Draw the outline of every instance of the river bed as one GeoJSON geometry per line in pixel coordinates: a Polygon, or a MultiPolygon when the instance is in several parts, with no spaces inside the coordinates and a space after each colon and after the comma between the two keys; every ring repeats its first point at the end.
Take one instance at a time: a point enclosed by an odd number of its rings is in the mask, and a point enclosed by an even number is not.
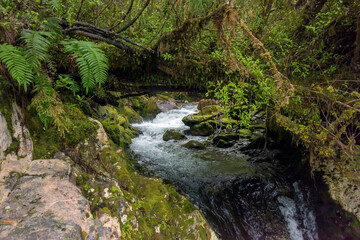
{"type": "MultiPolygon", "coordinates": [[[[313,199],[305,184],[300,180],[291,181],[272,163],[265,162],[261,163],[252,163],[247,155],[232,149],[222,149],[210,146],[203,150],[187,149],[181,145],[190,140],[204,142],[208,138],[186,135],[188,140],[166,142],[162,138],[166,130],[171,129],[186,133],[188,129],[180,119],[197,111],[196,105],[187,105],[181,108],[158,114],[154,120],[132,125],[142,133],[138,137],[134,138],[130,148],[136,154],[139,165],[149,174],[158,176],[174,183],[178,189],[185,193],[202,212],[220,239],[272,239],[315,240],[319,239],[318,228],[314,210],[313,199]]],[[[245,138],[242,143],[247,144],[245,138]]]]}

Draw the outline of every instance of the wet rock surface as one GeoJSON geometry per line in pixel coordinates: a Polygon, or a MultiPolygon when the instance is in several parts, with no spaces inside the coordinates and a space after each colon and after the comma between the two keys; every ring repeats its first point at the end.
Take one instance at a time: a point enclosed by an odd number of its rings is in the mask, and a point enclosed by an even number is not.
{"type": "Polygon", "coordinates": [[[186,139],[186,136],[185,135],[181,133],[176,131],[175,129],[171,129],[169,130],[168,130],[164,133],[163,138],[164,141],[175,140],[179,140],[186,139]]]}
{"type": "Polygon", "coordinates": [[[186,148],[193,149],[204,149],[207,147],[204,144],[198,141],[192,140],[188,141],[186,144],[182,145],[186,148]]]}

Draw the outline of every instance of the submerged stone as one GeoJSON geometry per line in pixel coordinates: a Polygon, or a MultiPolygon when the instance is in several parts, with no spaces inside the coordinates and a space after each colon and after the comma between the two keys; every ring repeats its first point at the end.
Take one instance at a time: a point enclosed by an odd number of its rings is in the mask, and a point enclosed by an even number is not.
{"type": "Polygon", "coordinates": [[[185,135],[179,132],[178,133],[175,129],[171,129],[169,130],[168,130],[164,133],[163,138],[164,141],[175,140],[187,139],[185,135]]]}
{"type": "Polygon", "coordinates": [[[194,140],[190,140],[190,141],[183,145],[181,146],[183,146],[190,149],[204,149],[206,148],[204,144],[200,142],[194,140]]]}

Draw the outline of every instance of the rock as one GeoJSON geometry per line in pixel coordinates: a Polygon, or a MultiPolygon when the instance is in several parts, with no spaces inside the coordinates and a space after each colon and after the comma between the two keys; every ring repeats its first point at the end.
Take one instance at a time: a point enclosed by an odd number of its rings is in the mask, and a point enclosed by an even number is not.
{"type": "Polygon", "coordinates": [[[198,104],[198,107],[197,107],[200,111],[203,107],[207,106],[212,105],[218,105],[218,101],[214,99],[201,99],[198,104]]]}
{"type": "Polygon", "coordinates": [[[174,139],[172,140],[177,140],[186,139],[186,136],[183,134],[179,132],[178,133],[175,129],[171,129],[169,130],[168,130],[164,133],[163,138],[164,141],[168,141],[174,139]]]}
{"type": "Polygon", "coordinates": [[[39,175],[37,176],[43,175],[62,176],[66,176],[70,174],[70,165],[64,161],[59,159],[39,159],[41,160],[36,160],[32,161],[29,167],[29,170],[25,171],[25,174],[30,175],[39,175]]]}
{"type": "Polygon", "coordinates": [[[0,112],[0,160],[4,158],[5,157],[5,153],[3,153],[7,150],[10,145],[12,141],[12,139],[10,133],[8,129],[7,123],[5,117],[0,112]]]}
{"type": "Polygon", "coordinates": [[[238,121],[231,119],[227,118],[223,115],[220,116],[220,123],[218,117],[214,116],[216,114],[208,115],[202,115],[200,111],[200,113],[194,114],[189,115],[184,117],[182,120],[185,125],[190,127],[198,124],[205,121],[209,123],[213,126],[222,126],[222,128],[226,128],[228,124],[229,125],[237,125],[238,123],[238,121]]]}
{"type": "Polygon", "coordinates": [[[240,138],[238,134],[226,134],[224,135],[219,135],[213,138],[213,143],[216,144],[221,140],[228,141],[226,142],[237,140],[240,138]]]}
{"type": "Polygon", "coordinates": [[[157,102],[156,104],[156,99],[155,97],[151,97],[145,105],[143,110],[142,113],[142,117],[146,120],[152,119],[156,117],[157,114],[161,112],[161,111],[158,107],[157,102]]]}
{"type": "Polygon", "coordinates": [[[3,219],[10,219],[12,224],[0,224],[0,238],[5,239],[63,239],[67,238],[74,239],[82,239],[82,230],[90,234],[90,226],[94,224],[87,201],[76,186],[69,182],[69,175],[70,164],[57,159],[50,160],[39,160],[33,161],[27,174],[34,174],[37,176],[24,176],[19,179],[18,183],[6,200],[0,207],[0,214],[3,219]]]}
{"type": "Polygon", "coordinates": [[[157,100],[156,102],[157,106],[162,112],[166,112],[174,109],[178,109],[177,105],[176,100],[172,98],[168,98],[166,101],[162,100],[157,100]]]}
{"type": "Polygon", "coordinates": [[[182,121],[186,126],[190,126],[190,127],[195,125],[201,122],[201,120],[194,118],[198,116],[195,114],[190,114],[192,115],[185,116],[182,120],[182,121]]]}
{"type": "Polygon", "coordinates": [[[220,148],[228,148],[233,146],[234,144],[230,142],[225,141],[224,139],[220,139],[217,143],[216,146],[220,148]]]}
{"type": "Polygon", "coordinates": [[[207,122],[201,122],[200,124],[190,127],[190,131],[192,135],[197,136],[207,136],[211,135],[214,131],[213,127],[207,122]]]}
{"type": "Polygon", "coordinates": [[[127,118],[119,113],[113,106],[107,105],[106,108],[109,113],[109,117],[102,121],[102,124],[104,128],[109,135],[109,136],[114,142],[116,144],[122,147],[124,147],[131,144],[131,139],[137,135],[137,131],[132,128],[127,120],[127,118]]]}
{"type": "Polygon", "coordinates": [[[206,148],[204,144],[200,142],[194,140],[190,140],[190,141],[183,145],[181,146],[183,146],[190,149],[204,149],[206,148]]]}
{"type": "Polygon", "coordinates": [[[119,222],[119,221],[115,216],[114,218],[112,217],[108,214],[103,212],[101,212],[99,218],[99,219],[102,224],[103,234],[105,238],[103,239],[111,240],[115,240],[120,239],[121,235],[121,228],[119,222]]]}
{"type": "Polygon", "coordinates": [[[200,110],[200,114],[209,115],[214,115],[222,111],[221,107],[218,105],[209,105],[204,107],[200,110]]]}
{"type": "Polygon", "coordinates": [[[239,136],[243,138],[250,138],[252,135],[252,131],[248,129],[239,129],[239,136]]]}
{"type": "Polygon", "coordinates": [[[22,120],[21,111],[15,103],[12,106],[12,113],[11,117],[13,134],[13,139],[18,139],[17,146],[14,151],[6,155],[4,160],[0,164],[0,204],[6,199],[7,195],[11,192],[11,188],[1,182],[5,179],[13,172],[17,172],[22,173],[27,169],[30,164],[32,160],[33,144],[31,139],[30,134],[27,128],[21,124],[22,120]]]}
{"type": "Polygon", "coordinates": [[[123,108],[123,112],[125,116],[126,116],[129,121],[129,123],[139,123],[143,121],[143,119],[140,115],[140,114],[135,111],[135,110],[128,106],[124,106],[123,108]]]}

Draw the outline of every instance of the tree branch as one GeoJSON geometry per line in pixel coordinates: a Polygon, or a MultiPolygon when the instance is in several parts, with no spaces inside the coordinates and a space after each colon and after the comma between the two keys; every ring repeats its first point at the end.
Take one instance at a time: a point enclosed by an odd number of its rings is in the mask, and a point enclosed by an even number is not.
{"type": "Polygon", "coordinates": [[[122,21],[126,19],[126,18],[129,14],[133,6],[134,0],[131,0],[130,6],[129,7],[126,13],[127,14],[125,14],[121,17],[120,21],[108,29],[111,31],[112,30],[122,23],[122,21]]]}
{"type": "Polygon", "coordinates": [[[116,32],[119,33],[124,31],[134,24],[137,20],[142,14],[143,12],[149,4],[150,2],[150,0],[147,0],[145,4],[138,14],[129,22],[118,31],[116,32]]]}

